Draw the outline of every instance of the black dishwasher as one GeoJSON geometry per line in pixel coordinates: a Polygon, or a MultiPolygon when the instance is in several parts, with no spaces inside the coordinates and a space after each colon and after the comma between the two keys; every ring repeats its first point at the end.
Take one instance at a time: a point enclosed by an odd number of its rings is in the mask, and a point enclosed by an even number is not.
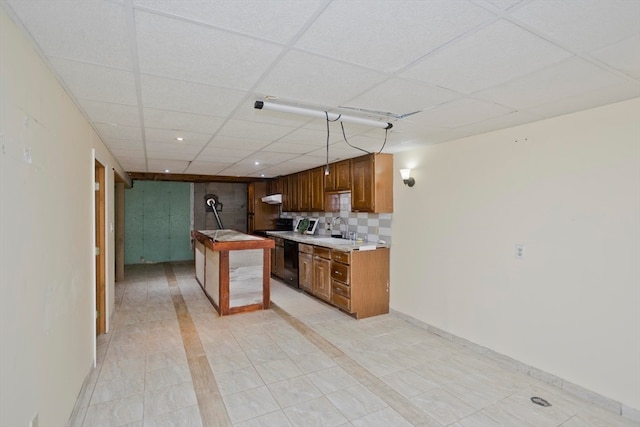
{"type": "Polygon", "coordinates": [[[284,243],[284,278],[286,283],[292,287],[299,288],[299,278],[298,247],[298,243],[287,239],[283,239],[284,243]]]}

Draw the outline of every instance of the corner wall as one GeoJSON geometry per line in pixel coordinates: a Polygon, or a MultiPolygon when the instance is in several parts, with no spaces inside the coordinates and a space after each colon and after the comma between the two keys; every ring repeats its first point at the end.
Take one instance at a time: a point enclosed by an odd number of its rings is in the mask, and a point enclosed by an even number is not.
{"type": "Polygon", "coordinates": [[[114,172],[126,176],[28,40],[0,7],[0,160],[0,391],[0,426],[27,426],[38,414],[39,426],[60,426],[66,424],[84,380],[94,361],[95,344],[94,201],[93,179],[94,157],[100,161],[107,170],[106,230],[107,242],[107,292],[113,294],[113,234],[107,226],[114,221],[113,194],[114,172]]]}
{"type": "Polygon", "coordinates": [[[638,410],[640,397],[640,200],[640,99],[633,100],[394,155],[395,178],[391,262],[391,307],[436,327],[540,369],[638,410]],[[397,170],[413,166],[414,188],[404,186],[397,170]],[[515,244],[525,245],[524,260],[515,259],[515,244]]]}

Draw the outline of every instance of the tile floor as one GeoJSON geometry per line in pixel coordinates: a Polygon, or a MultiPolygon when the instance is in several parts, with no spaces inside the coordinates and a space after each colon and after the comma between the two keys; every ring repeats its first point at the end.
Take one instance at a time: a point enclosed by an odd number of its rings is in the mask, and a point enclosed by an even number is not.
{"type": "Polygon", "coordinates": [[[496,426],[561,426],[565,427],[602,426],[635,426],[639,424],[606,411],[411,324],[393,314],[356,320],[272,279],[272,310],[218,317],[204,296],[195,279],[192,265],[184,263],[128,266],[125,281],[116,285],[116,309],[110,333],[99,337],[97,367],[80,394],[70,426],[278,426],[344,426],[367,427],[440,426],[473,427],[496,426]],[[541,396],[553,404],[545,409],[530,402],[531,396],[541,396]]]}

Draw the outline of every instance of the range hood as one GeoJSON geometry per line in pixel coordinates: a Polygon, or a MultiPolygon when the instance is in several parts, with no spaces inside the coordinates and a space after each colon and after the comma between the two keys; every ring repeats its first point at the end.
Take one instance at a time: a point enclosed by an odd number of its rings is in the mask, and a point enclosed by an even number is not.
{"type": "Polygon", "coordinates": [[[280,194],[272,194],[274,195],[269,195],[261,198],[262,202],[270,204],[281,204],[282,202],[282,195],[280,194]]]}

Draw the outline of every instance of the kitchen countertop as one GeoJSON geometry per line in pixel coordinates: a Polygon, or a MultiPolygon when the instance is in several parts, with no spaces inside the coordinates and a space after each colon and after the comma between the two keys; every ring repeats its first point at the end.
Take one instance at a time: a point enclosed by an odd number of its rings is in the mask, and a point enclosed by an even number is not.
{"type": "Polygon", "coordinates": [[[371,250],[379,248],[388,248],[391,246],[386,243],[364,242],[359,243],[354,241],[326,236],[301,234],[291,231],[268,231],[267,234],[275,237],[279,237],[300,243],[325,247],[342,251],[348,252],[356,250],[371,250]]]}

